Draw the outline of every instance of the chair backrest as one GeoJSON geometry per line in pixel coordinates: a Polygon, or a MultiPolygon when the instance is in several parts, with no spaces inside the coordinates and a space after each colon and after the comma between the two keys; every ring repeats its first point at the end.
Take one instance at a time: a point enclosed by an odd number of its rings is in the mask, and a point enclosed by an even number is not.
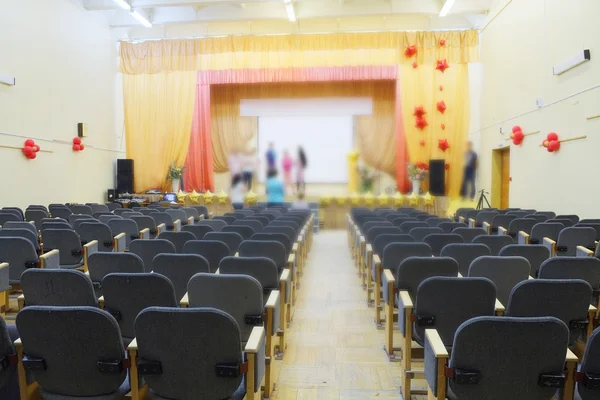
{"type": "Polygon", "coordinates": [[[457,277],[458,273],[458,264],[454,259],[447,257],[408,257],[400,263],[396,277],[396,287],[400,290],[406,290],[414,296],[422,282],[431,277],[457,277]]]}
{"type": "Polygon", "coordinates": [[[497,230],[497,228],[502,227],[508,229],[510,225],[510,223],[516,219],[517,219],[517,217],[513,215],[507,215],[499,214],[495,216],[494,217],[491,224],[493,230],[497,230]]]}
{"type": "Polygon", "coordinates": [[[90,206],[82,204],[75,204],[70,206],[70,210],[71,210],[73,214],[80,214],[93,215],[94,212],[90,206]]]}
{"type": "MultiPolygon", "coordinates": [[[[458,328],[455,335],[449,362],[449,368],[463,368],[463,365],[483,378],[475,384],[466,385],[451,379],[448,382],[451,391],[458,398],[499,400],[497,399],[551,399],[557,389],[539,384],[541,375],[564,370],[565,353],[568,342],[569,332],[564,323],[553,317],[533,318],[489,317],[478,317],[467,321],[458,328]]],[[[431,370],[425,375],[437,394],[437,386],[433,376],[436,372],[431,370]]]]}
{"type": "Polygon", "coordinates": [[[89,276],[95,286],[99,287],[105,276],[112,273],[127,273],[131,274],[144,272],[144,264],[142,259],[134,253],[128,252],[120,252],[114,253],[98,252],[91,254],[88,258],[88,264],[89,276]]]}
{"type": "Polygon", "coordinates": [[[257,233],[252,236],[251,240],[260,241],[276,241],[284,245],[285,250],[286,254],[290,254],[293,244],[290,240],[288,236],[282,233],[264,233],[260,232],[262,233],[257,233]]]}
{"type": "Polygon", "coordinates": [[[183,247],[183,253],[188,254],[196,254],[201,256],[208,262],[209,268],[209,272],[213,273],[216,272],[222,259],[233,254],[226,243],[221,241],[203,239],[205,240],[192,240],[187,242],[183,247]]]}
{"type": "Polygon", "coordinates": [[[209,212],[207,207],[203,206],[197,206],[193,205],[191,207],[197,210],[199,215],[204,215],[204,219],[207,220],[209,217],[209,212]]]}
{"type": "Polygon", "coordinates": [[[363,234],[365,234],[371,229],[377,227],[393,227],[393,224],[388,221],[381,219],[383,220],[378,220],[374,221],[372,220],[368,220],[361,225],[360,224],[360,229],[363,234]]]}
{"type": "MultiPolygon", "coordinates": [[[[277,234],[284,234],[289,240],[292,243],[296,242],[298,235],[297,231],[293,228],[288,226],[276,226],[270,225],[265,227],[261,233],[268,234],[274,233],[277,234]]],[[[276,222],[275,220],[272,224],[276,222]]]]}
{"type": "Polygon", "coordinates": [[[56,398],[71,396],[78,397],[107,395],[116,392],[127,377],[127,370],[123,368],[119,373],[101,373],[98,367],[99,362],[122,360],[125,356],[123,344],[118,325],[114,318],[105,311],[95,307],[71,307],[29,306],[20,311],[15,319],[25,354],[44,361],[45,366],[43,370],[37,369],[28,371],[38,384],[43,392],[51,393],[56,398]]]}
{"type": "Polygon", "coordinates": [[[406,215],[402,216],[404,217],[399,217],[392,220],[392,224],[397,227],[400,228],[403,223],[408,222],[422,222],[420,221],[419,221],[415,218],[410,217],[406,215]]]}
{"type": "Polygon", "coordinates": [[[192,207],[182,207],[181,210],[185,212],[187,218],[193,217],[195,222],[199,220],[199,211],[192,207]]]}
{"type": "Polygon", "coordinates": [[[29,229],[9,228],[2,228],[0,231],[0,237],[21,237],[26,239],[30,241],[33,245],[36,250],[39,250],[40,248],[37,234],[33,233],[29,229]]]}
{"type": "Polygon", "coordinates": [[[227,216],[232,216],[236,218],[236,220],[239,219],[243,219],[247,217],[248,216],[244,213],[242,213],[235,211],[234,212],[223,214],[227,216]]]}
{"type": "MultiPolygon", "coordinates": [[[[584,354],[580,364],[579,372],[583,374],[596,375],[596,376],[600,374],[600,329],[596,328],[588,339],[584,354]]],[[[594,400],[598,398],[599,388],[592,385],[589,385],[584,382],[577,383],[577,394],[580,396],[581,400],[594,400]]]]}
{"type": "Polygon", "coordinates": [[[295,235],[298,235],[301,230],[301,227],[302,223],[290,220],[277,219],[277,220],[271,222],[265,229],[267,228],[278,227],[285,227],[293,230],[295,235]]]}
{"type": "Polygon", "coordinates": [[[187,217],[188,219],[186,212],[182,209],[175,209],[169,208],[164,211],[172,217],[173,221],[180,220],[180,221],[182,225],[186,225],[187,223],[187,217]]]}
{"type": "Polygon", "coordinates": [[[463,237],[465,243],[472,243],[473,239],[478,236],[483,235],[487,235],[487,232],[482,228],[468,228],[458,227],[460,228],[455,228],[452,232],[452,233],[457,234],[463,237]]]}
{"type": "Polygon", "coordinates": [[[554,212],[550,211],[537,211],[533,214],[536,215],[542,215],[546,217],[548,219],[552,219],[556,217],[556,215],[554,212]]]}
{"type": "Polygon", "coordinates": [[[48,218],[49,215],[47,211],[39,209],[27,209],[25,212],[25,219],[28,221],[34,221],[36,227],[39,231],[41,228],[41,219],[44,218],[48,218]]]}
{"type": "Polygon", "coordinates": [[[230,257],[232,256],[223,258],[219,266],[219,273],[222,275],[228,274],[247,275],[251,276],[260,282],[264,292],[279,289],[279,276],[277,266],[273,260],[265,257],[230,257]]]}
{"type": "Polygon", "coordinates": [[[425,243],[418,242],[416,243],[391,243],[384,247],[383,254],[381,254],[382,268],[391,270],[394,277],[401,263],[406,259],[410,257],[432,257],[433,253],[431,247],[425,243]]]}
{"type": "Polygon", "coordinates": [[[20,283],[27,306],[83,306],[98,307],[98,302],[90,278],[82,272],[76,270],[60,269],[45,269],[31,268],[24,271],[21,276],[20,283]]]}
{"type": "Polygon", "coordinates": [[[9,262],[9,283],[19,283],[22,273],[29,268],[34,268],[38,266],[39,259],[35,248],[30,240],[20,237],[0,237],[0,263],[9,262]]]}
{"type": "Polygon", "coordinates": [[[115,236],[121,233],[126,233],[126,247],[129,248],[130,243],[134,240],[138,239],[140,234],[140,230],[136,222],[130,219],[112,219],[108,221],[108,225],[112,232],[113,236],[115,236]]]}
{"type": "Polygon", "coordinates": [[[567,227],[560,232],[558,237],[556,249],[556,256],[575,256],[577,246],[583,246],[595,252],[596,229],[589,227],[567,227]]]}
{"type": "Polygon", "coordinates": [[[429,226],[426,222],[422,221],[409,221],[401,224],[400,227],[401,231],[406,234],[410,234],[410,231],[415,228],[428,228],[429,226]]]}
{"type": "Polygon", "coordinates": [[[482,256],[491,256],[491,251],[486,245],[479,243],[452,243],[454,244],[449,244],[443,247],[440,253],[440,256],[445,257],[450,257],[456,260],[459,266],[459,272],[464,276],[468,276],[469,268],[473,260],[482,256]]]}
{"type": "Polygon", "coordinates": [[[237,218],[232,216],[228,216],[222,215],[224,216],[216,216],[211,220],[219,220],[224,222],[228,225],[230,225],[236,222],[237,220],[237,218]]]}
{"type": "Polygon", "coordinates": [[[244,209],[236,210],[237,213],[243,214],[247,217],[255,215],[255,211],[250,209],[246,209],[248,208],[244,209]]]}
{"type": "MultiPolygon", "coordinates": [[[[15,400],[19,399],[19,389],[17,365],[5,365],[0,372],[0,394],[9,400],[15,400]]],[[[13,343],[18,337],[18,333],[15,325],[8,326],[3,318],[0,316],[0,359],[8,359],[8,356],[16,354],[16,353],[13,343]]]]}
{"type": "Polygon", "coordinates": [[[0,226],[2,226],[6,224],[6,222],[13,221],[17,222],[18,221],[24,221],[20,217],[14,213],[8,212],[4,211],[6,212],[0,212],[0,226]]]}
{"type": "MultiPolygon", "coordinates": [[[[540,267],[538,277],[541,279],[580,279],[584,280],[590,284],[593,290],[597,292],[600,288],[600,259],[593,257],[556,257],[545,260],[540,267]]],[[[599,294],[595,292],[595,297],[599,294]]]]}
{"type": "Polygon", "coordinates": [[[240,243],[239,252],[240,257],[265,257],[274,261],[280,269],[284,268],[287,262],[287,258],[288,258],[285,247],[281,242],[275,241],[247,240],[240,243]]]}
{"type": "Polygon", "coordinates": [[[510,222],[507,228],[508,230],[507,234],[515,239],[521,230],[522,231],[528,234],[531,234],[533,227],[539,222],[535,219],[531,218],[516,218],[510,222]]]}
{"type": "Polygon", "coordinates": [[[455,220],[458,221],[459,217],[467,218],[467,214],[468,212],[473,210],[473,208],[458,208],[455,214],[455,220]]]}
{"type": "Polygon", "coordinates": [[[170,241],[162,239],[154,239],[146,240],[138,239],[131,242],[128,252],[138,255],[142,260],[144,264],[144,268],[145,272],[152,272],[152,262],[155,256],[162,253],[172,254],[176,253],[175,245],[170,241]]]}
{"type": "Polygon", "coordinates": [[[210,226],[212,227],[214,231],[220,231],[228,224],[224,221],[218,220],[214,219],[206,220],[201,220],[195,225],[205,225],[210,226]]]}
{"type": "Polygon", "coordinates": [[[487,256],[483,256],[475,259],[471,264],[468,275],[470,277],[484,277],[490,279],[496,286],[497,298],[503,305],[507,304],[512,290],[517,283],[527,280],[529,278],[530,270],[529,262],[524,257],[509,257],[487,256]]]}
{"type": "Polygon", "coordinates": [[[178,307],[174,287],[170,280],[161,274],[149,273],[139,273],[135,274],[123,273],[110,273],[103,278],[102,283],[104,302],[104,309],[113,315],[118,323],[123,337],[129,339],[135,338],[134,323],[136,318],[141,311],[149,307],[157,306],[164,307],[178,307]]]}
{"type": "Polygon", "coordinates": [[[552,223],[559,223],[563,225],[565,227],[570,227],[574,225],[574,224],[571,219],[565,218],[553,218],[555,219],[550,219],[545,222],[552,223]]]}
{"type": "Polygon", "coordinates": [[[428,244],[432,248],[433,255],[437,257],[441,255],[441,252],[444,247],[450,244],[459,244],[464,243],[464,239],[460,235],[449,233],[451,234],[439,233],[435,233],[424,236],[423,242],[428,244]]]}
{"type": "Polygon", "coordinates": [[[538,222],[544,222],[548,220],[549,218],[544,215],[540,214],[529,214],[524,217],[526,219],[533,219],[537,221],[538,222]]]}
{"type": "Polygon", "coordinates": [[[367,243],[373,243],[377,236],[385,234],[403,234],[402,230],[390,224],[388,225],[372,225],[369,223],[364,226],[362,231],[365,236],[367,243]]]}
{"type": "Polygon", "coordinates": [[[122,207],[123,206],[119,203],[116,203],[112,202],[114,203],[107,203],[106,205],[107,207],[111,212],[117,209],[121,209],[122,207]]]}
{"type": "Polygon", "coordinates": [[[135,328],[139,358],[160,363],[162,374],[145,375],[144,379],[154,393],[164,398],[175,399],[196,399],[201,392],[203,399],[228,399],[236,392],[242,381],[243,375],[239,373],[225,379],[214,372],[217,365],[239,366],[244,362],[239,326],[229,314],[219,310],[207,308],[196,308],[180,309],[152,307],[141,312],[135,322],[135,328]],[[174,349],[169,343],[181,343],[174,349]],[[169,341],[163,340],[169,336],[169,341]],[[179,328],[174,331],[173,326],[179,328]]]}
{"type": "Polygon", "coordinates": [[[147,215],[133,215],[128,218],[135,221],[140,231],[144,229],[149,229],[150,239],[156,238],[157,234],[157,226],[155,220],[151,217],[147,215]]]}
{"type": "Polygon", "coordinates": [[[113,237],[112,232],[108,225],[102,223],[97,221],[89,222],[86,221],[81,223],[76,231],[79,235],[82,242],[87,243],[94,240],[98,240],[98,251],[103,252],[111,252],[114,250],[113,237]]]}
{"type": "Polygon", "coordinates": [[[50,209],[50,212],[53,218],[61,218],[67,220],[70,215],[73,214],[71,210],[69,208],[65,207],[60,207],[58,208],[50,209]]]}
{"type": "Polygon", "coordinates": [[[132,212],[132,210],[128,208],[118,208],[114,210],[113,209],[113,213],[120,216],[124,213],[132,212]]]}
{"type": "Polygon", "coordinates": [[[242,236],[243,240],[249,240],[255,232],[256,233],[257,233],[253,227],[248,225],[237,225],[233,224],[235,225],[229,225],[225,226],[222,230],[222,232],[232,232],[240,234],[242,236]]]}
{"type": "MultiPolygon", "coordinates": [[[[486,212],[486,210],[477,210],[473,209],[466,212],[466,219],[467,221],[470,219],[476,219],[477,215],[482,212],[486,212]]],[[[487,211],[489,211],[488,209],[487,211]]]]}
{"type": "Polygon", "coordinates": [[[543,244],[544,237],[547,237],[555,241],[557,240],[560,232],[565,227],[562,223],[552,222],[536,223],[531,230],[530,237],[530,244],[543,244]]]}
{"type": "Polygon", "coordinates": [[[203,240],[224,242],[229,247],[231,257],[236,254],[239,248],[239,245],[243,242],[243,238],[240,234],[232,232],[210,232],[205,235],[203,240]]]}
{"type": "Polygon", "coordinates": [[[103,212],[110,212],[110,210],[108,206],[103,204],[91,204],[89,205],[92,210],[93,214],[103,212]]]}
{"type": "Polygon", "coordinates": [[[444,345],[448,347],[452,346],[455,333],[460,325],[472,318],[483,316],[493,316],[495,311],[496,289],[494,285],[490,280],[483,278],[461,278],[444,275],[431,277],[423,280],[415,291],[415,298],[414,313],[417,319],[414,323],[413,334],[417,342],[424,343],[426,329],[436,329],[441,338],[444,345]],[[433,324],[420,323],[420,318],[433,318],[433,324]]]}
{"type": "Polygon", "coordinates": [[[507,235],[481,235],[476,237],[472,241],[472,243],[478,243],[485,244],[490,250],[492,256],[497,256],[503,247],[514,244],[514,240],[511,236],[507,235]]]}
{"type": "Polygon", "coordinates": [[[54,250],[59,250],[60,266],[73,266],[82,264],[83,250],[80,237],[75,231],[68,229],[46,229],[42,231],[42,239],[45,251],[54,250]]]}
{"type": "Polygon", "coordinates": [[[166,231],[168,232],[161,232],[157,238],[167,240],[174,244],[176,249],[177,253],[181,253],[184,252],[184,247],[187,242],[197,240],[195,235],[193,233],[185,231],[176,232],[172,232],[166,231]]]}
{"type": "Polygon", "coordinates": [[[198,273],[210,273],[208,261],[202,256],[195,254],[158,254],[153,260],[152,265],[153,272],[163,275],[172,281],[178,303],[185,294],[187,290],[187,285],[192,276],[198,273]]]}
{"type": "Polygon", "coordinates": [[[102,215],[98,217],[98,220],[103,223],[108,225],[108,221],[112,219],[122,219],[122,217],[112,214],[114,215],[102,215]]]}
{"type": "Polygon", "coordinates": [[[453,223],[453,221],[452,220],[448,218],[432,217],[430,218],[429,218],[424,222],[426,222],[432,227],[439,227],[440,224],[444,222],[449,223],[453,223]]]}
{"type": "Polygon", "coordinates": [[[9,212],[14,213],[14,214],[19,216],[21,221],[25,220],[24,219],[24,215],[23,210],[17,207],[3,207],[0,211],[1,212],[9,212]]]}
{"type": "Polygon", "coordinates": [[[189,224],[187,225],[182,227],[182,231],[185,232],[189,232],[195,235],[196,240],[202,240],[205,236],[207,234],[211,232],[215,232],[215,231],[212,226],[195,224],[193,225],[189,224]]]}
{"type": "Polygon", "coordinates": [[[249,217],[242,220],[238,220],[233,224],[227,226],[244,226],[251,227],[255,233],[257,233],[261,232],[268,223],[267,224],[263,224],[263,222],[259,221],[253,217],[249,217]]]}
{"type": "Polygon", "coordinates": [[[452,233],[453,230],[457,228],[468,228],[467,224],[460,222],[441,222],[438,226],[439,228],[443,230],[444,233],[452,233]]]}
{"type": "Polygon", "coordinates": [[[416,210],[412,207],[400,207],[396,209],[397,211],[398,212],[404,214],[408,214],[415,211],[416,210]]]}
{"type": "Polygon", "coordinates": [[[248,275],[221,275],[201,273],[193,276],[188,284],[189,307],[195,308],[200,307],[210,307],[226,312],[236,320],[240,329],[241,339],[243,344],[247,343],[255,323],[251,320],[262,316],[264,312],[263,293],[262,287],[258,280],[248,275]]]}
{"type": "Polygon", "coordinates": [[[512,244],[507,246],[506,246],[499,252],[498,256],[507,256],[512,257],[517,256],[526,258],[530,264],[531,270],[530,275],[537,278],[539,273],[539,269],[542,263],[550,257],[550,251],[543,245],[526,245],[512,244]]]}
{"type": "Polygon", "coordinates": [[[42,232],[47,229],[64,229],[73,230],[72,226],[67,222],[63,220],[59,219],[57,219],[50,222],[46,222],[46,221],[42,222],[41,226],[41,230],[42,232]]]}
{"type": "Polygon", "coordinates": [[[525,218],[527,215],[532,214],[528,211],[524,211],[520,210],[522,211],[511,211],[506,214],[507,215],[513,215],[517,217],[518,218],[525,218]]]}
{"type": "Polygon", "coordinates": [[[171,215],[165,212],[155,212],[157,213],[152,213],[148,215],[154,219],[157,226],[163,223],[164,223],[167,229],[169,230],[173,230],[174,228],[174,221],[171,215]]]}
{"type": "Polygon", "coordinates": [[[570,220],[572,225],[574,225],[578,223],[580,219],[579,216],[570,214],[571,215],[558,215],[554,218],[557,219],[566,219],[570,220]]]}
{"type": "Polygon", "coordinates": [[[596,231],[596,235],[595,240],[598,241],[600,240],[600,222],[592,223],[594,222],[585,222],[583,223],[581,222],[576,224],[575,223],[574,227],[587,227],[592,228],[596,231]]]}
{"type": "Polygon", "coordinates": [[[388,244],[395,243],[414,243],[414,238],[407,234],[381,234],[376,237],[372,243],[373,252],[381,257],[385,248],[388,244]]]}
{"type": "Polygon", "coordinates": [[[158,209],[148,207],[142,208],[138,211],[144,215],[149,215],[153,213],[160,212],[158,209]]]}
{"type": "MultiPolygon", "coordinates": [[[[261,223],[262,227],[266,226],[275,218],[270,218],[264,215],[256,214],[254,216],[245,218],[243,222],[253,221],[257,221],[261,223]]],[[[242,221],[241,221],[236,224],[242,224],[242,221]]]]}
{"type": "Polygon", "coordinates": [[[24,229],[28,230],[37,236],[38,232],[38,228],[37,230],[35,225],[29,222],[21,221],[9,221],[2,225],[2,228],[15,229],[24,229]]]}
{"type": "Polygon", "coordinates": [[[443,234],[443,230],[441,228],[437,227],[418,227],[410,230],[409,233],[415,240],[417,242],[422,242],[426,236],[434,234],[443,234]]]}
{"type": "Polygon", "coordinates": [[[483,211],[479,213],[478,213],[475,219],[476,223],[476,226],[482,226],[483,223],[486,222],[491,225],[493,221],[494,218],[499,215],[497,211],[483,211]]]}

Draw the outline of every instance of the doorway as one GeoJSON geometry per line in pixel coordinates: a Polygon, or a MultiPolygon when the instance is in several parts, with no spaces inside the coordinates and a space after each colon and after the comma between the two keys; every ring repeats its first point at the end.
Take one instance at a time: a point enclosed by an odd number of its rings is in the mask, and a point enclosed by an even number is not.
{"type": "Polygon", "coordinates": [[[510,172],[510,147],[508,146],[503,148],[493,150],[492,161],[492,207],[497,207],[503,209],[509,207],[510,183],[511,179],[510,172]]]}

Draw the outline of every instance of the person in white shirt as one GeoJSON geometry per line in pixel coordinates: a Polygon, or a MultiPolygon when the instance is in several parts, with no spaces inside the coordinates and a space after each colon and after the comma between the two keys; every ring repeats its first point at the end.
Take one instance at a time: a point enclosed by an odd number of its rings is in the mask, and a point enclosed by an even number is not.
{"type": "Polygon", "coordinates": [[[238,150],[240,149],[234,148],[231,152],[228,159],[228,165],[229,169],[232,179],[232,186],[233,184],[233,180],[235,176],[240,175],[241,177],[243,166],[243,153],[238,150]]]}
{"type": "Polygon", "coordinates": [[[231,189],[230,192],[230,196],[233,207],[235,210],[244,209],[244,204],[246,189],[241,174],[236,174],[238,175],[233,176],[231,189]]]}
{"type": "Polygon", "coordinates": [[[291,208],[297,210],[307,210],[309,209],[309,205],[304,199],[305,197],[303,192],[298,192],[297,196],[297,200],[292,204],[291,208]]]}

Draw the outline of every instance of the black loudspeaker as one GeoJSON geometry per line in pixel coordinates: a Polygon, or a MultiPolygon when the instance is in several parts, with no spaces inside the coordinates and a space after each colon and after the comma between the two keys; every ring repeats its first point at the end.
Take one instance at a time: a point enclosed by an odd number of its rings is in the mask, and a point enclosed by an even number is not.
{"type": "Polygon", "coordinates": [[[117,190],[115,189],[108,189],[107,194],[107,202],[113,202],[117,199],[118,195],[117,190]]]}
{"type": "Polygon", "coordinates": [[[134,165],[132,159],[117,159],[117,189],[119,193],[134,193],[134,165]]]}
{"type": "Polygon", "coordinates": [[[431,195],[436,196],[446,196],[445,183],[445,160],[430,160],[429,165],[429,190],[431,195]]]}

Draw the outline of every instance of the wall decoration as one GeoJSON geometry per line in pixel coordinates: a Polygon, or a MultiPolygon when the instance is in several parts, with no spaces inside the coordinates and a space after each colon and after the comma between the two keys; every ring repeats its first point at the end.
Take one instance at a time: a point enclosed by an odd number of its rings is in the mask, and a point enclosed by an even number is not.
{"type": "Polygon", "coordinates": [[[552,153],[557,151],[561,148],[561,143],[579,140],[587,138],[587,136],[585,135],[564,139],[559,139],[559,135],[554,132],[550,132],[542,143],[541,146],[546,148],[548,152],[552,153]]]}
{"type": "Polygon", "coordinates": [[[449,148],[450,148],[450,146],[447,140],[448,139],[440,139],[438,143],[438,148],[444,152],[449,148]]]}
{"type": "Polygon", "coordinates": [[[446,72],[444,71],[450,67],[446,59],[443,60],[438,60],[437,64],[436,69],[441,71],[442,73],[446,72]]]}
{"type": "Polygon", "coordinates": [[[444,114],[445,110],[446,112],[447,107],[444,101],[443,100],[437,103],[437,108],[440,113],[444,114]]]}
{"type": "Polygon", "coordinates": [[[446,128],[445,124],[441,124],[441,129],[443,130],[447,129],[446,128]]]}
{"type": "Polygon", "coordinates": [[[72,150],[77,152],[82,151],[86,148],[85,147],[80,137],[75,137],[72,142],[73,142],[72,150]]]}
{"type": "Polygon", "coordinates": [[[424,130],[428,125],[427,121],[422,117],[417,117],[416,123],[416,127],[420,129],[420,130],[424,130]]]}
{"type": "Polygon", "coordinates": [[[415,45],[411,45],[406,48],[405,53],[406,57],[409,58],[413,57],[417,52],[417,48],[415,45]]]}
{"type": "Polygon", "coordinates": [[[418,65],[415,61],[412,65],[412,67],[416,69],[418,66],[418,65]]]}
{"type": "Polygon", "coordinates": [[[421,139],[419,143],[421,147],[424,147],[426,143],[425,140],[421,139]]]}
{"type": "Polygon", "coordinates": [[[427,112],[425,111],[423,106],[417,106],[419,107],[415,107],[415,109],[413,115],[419,118],[424,116],[427,112]]]}
{"type": "Polygon", "coordinates": [[[29,159],[35,159],[37,156],[37,152],[41,151],[40,150],[40,146],[36,144],[34,140],[32,139],[27,139],[24,144],[22,151],[26,158],[29,159]]]}
{"type": "Polygon", "coordinates": [[[439,43],[442,47],[446,45],[446,40],[444,39],[440,39],[439,43]]]}

